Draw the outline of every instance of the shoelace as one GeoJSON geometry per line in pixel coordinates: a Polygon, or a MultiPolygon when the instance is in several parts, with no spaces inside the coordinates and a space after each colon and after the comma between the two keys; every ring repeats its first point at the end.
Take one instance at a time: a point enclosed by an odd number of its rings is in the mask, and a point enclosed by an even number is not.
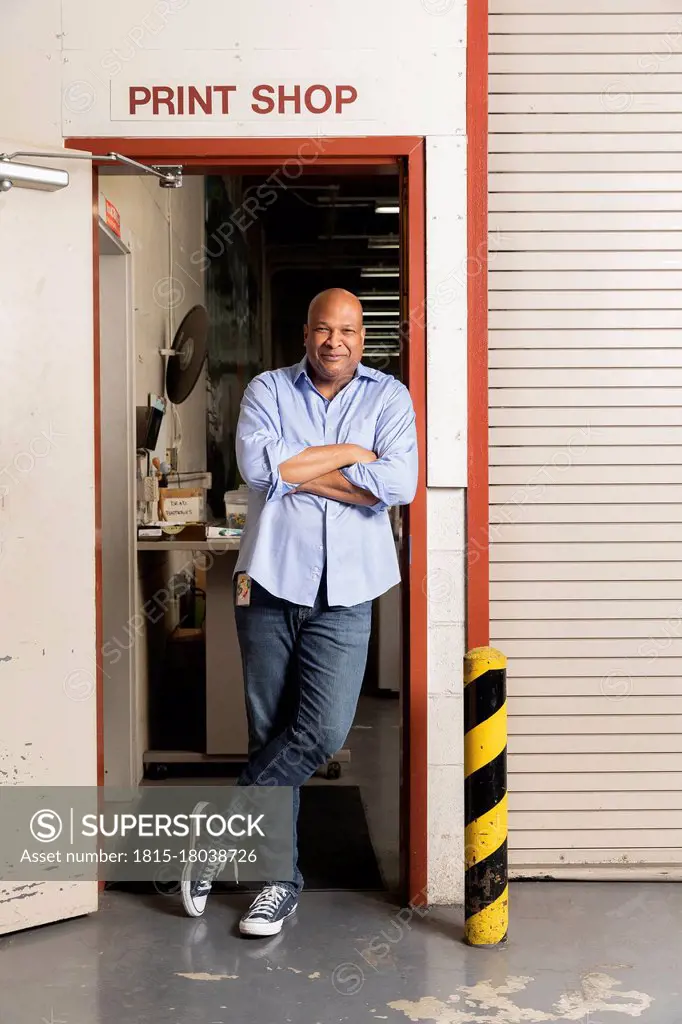
{"type": "Polygon", "coordinates": [[[289,894],[287,890],[281,886],[273,885],[262,890],[255,900],[249,912],[249,916],[258,914],[274,915],[283,901],[289,894]]]}
{"type": "MultiPolygon", "coordinates": [[[[199,891],[203,891],[206,886],[210,887],[215,879],[218,877],[227,866],[227,859],[220,860],[219,855],[221,851],[221,847],[208,847],[216,853],[216,859],[208,861],[202,865],[195,879],[195,886],[199,891]]],[[[235,878],[235,882],[238,882],[238,870],[236,862],[231,862],[234,872],[235,878]]]]}

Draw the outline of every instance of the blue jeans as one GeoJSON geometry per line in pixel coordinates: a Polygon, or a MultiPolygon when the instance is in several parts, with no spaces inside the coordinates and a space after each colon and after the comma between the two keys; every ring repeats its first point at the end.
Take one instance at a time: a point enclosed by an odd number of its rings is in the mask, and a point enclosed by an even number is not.
{"type": "Polygon", "coordinates": [[[273,596],[253,579],[250,606],[235,606],[236,624],[242,658],[249,739],[248,763],[237,784],[293,787],[293,881],[280,882],[298,894],[304,883],[297,864],[297,822],[300,800],[299,787],[343,745],[353,721],[365,670],[371,623],[371,600],[351,607],[328,606],[325,575],[323,574],[314,607],[300,606],[273,596]]]}

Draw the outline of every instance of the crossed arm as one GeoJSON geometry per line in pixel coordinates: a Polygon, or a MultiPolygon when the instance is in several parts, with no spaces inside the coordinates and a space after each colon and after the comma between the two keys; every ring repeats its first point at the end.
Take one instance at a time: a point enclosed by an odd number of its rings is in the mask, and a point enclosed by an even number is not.
{"type": "Polygon", "coordinates": [[[237,460],[242,478],[252,489],[266,492],[266,501],[279,500],[296,491],[311,493],[349,504],[365,506],[373,512],[381,512],[391,505],[408,504],[414,496],[417,479],[417,455],[414,413],[408,390],[397,382],[377,419],[375,439],[376,453],[354,444],[307,446],[303,443],[286,441],[282,436],[280,415],[276,396],[263,378],[255,378],[246,389],[242,402],[237,434],[237,460]]]}
{"type": "Polygon", "coordinates": [[[358,445],[350,444],[325,445],[306,448],[299,454],[280,464],[279,469],[282,479],[287,483],[297,485],[292,493],[301,492],[311,493],[346,503],[367,506],[374,506],[380,500],[372,492],[353,483],[344,477],[340,470],[353,464],[374,462],[377,457],[374,453],[358,445]]]}

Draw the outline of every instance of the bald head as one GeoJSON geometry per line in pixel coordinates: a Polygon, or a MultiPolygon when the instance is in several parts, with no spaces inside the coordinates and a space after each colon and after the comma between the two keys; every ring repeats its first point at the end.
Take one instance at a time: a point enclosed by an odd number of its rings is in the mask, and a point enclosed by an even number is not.
{"type": "Polygon", "coordinates": [[[359,299],[351,292],[345,289],[339,288],[331,288],[318,293],[311,301],[308,310],[308,325],[318,315],[320,306],[324,308],[328,305],[336,306],[341,305],[349,311],[355,310],[362,322],[363,309],[359,299]]]}
{"type": "Polygon", "coordinates": [[[364,342],[363,309],[358,297],[343,288],[330,288],[316,295],[311,302],[308,311],[308,321],[304,329],[305,346],[309,364],[316,386],[325,386],[334,393],[352,378],[362,355],[364,342]]]}

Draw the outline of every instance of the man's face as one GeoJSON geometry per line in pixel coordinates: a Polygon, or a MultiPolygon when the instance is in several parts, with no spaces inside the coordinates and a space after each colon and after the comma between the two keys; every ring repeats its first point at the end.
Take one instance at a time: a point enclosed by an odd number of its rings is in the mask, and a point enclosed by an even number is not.
{"type": "Polygon", "coordinates": [[[308,324],[304,328],[305,346],[308,360],[315,375],[322,380],[330,382],[351,379],[362,356],[365,332],[362,323],[362,308],[358,300],[349,295],[324,296],[314,303],[310,311],[308,324]]]}

